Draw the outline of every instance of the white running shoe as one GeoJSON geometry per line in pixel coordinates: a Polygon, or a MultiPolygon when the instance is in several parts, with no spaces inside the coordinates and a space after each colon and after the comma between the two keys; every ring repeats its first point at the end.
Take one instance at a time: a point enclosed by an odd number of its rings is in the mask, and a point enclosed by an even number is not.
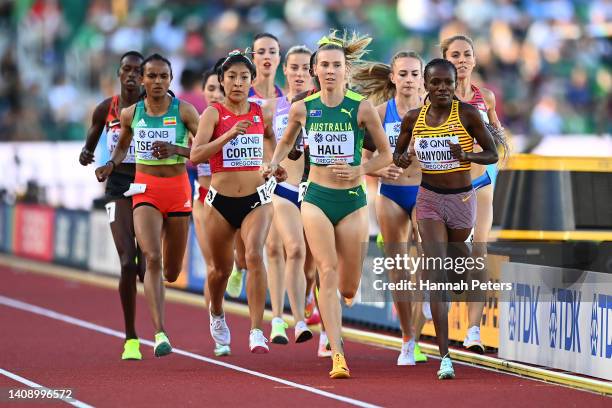
{"type": "Polygon", "coordinates": [[[478,354],[484,354],[485,350],[484,346],[482,344],[480,337],[480,327],[476,326],[471,326],[468,330],[466,337],[463,343],[465,348],[478,354]]]}
{"type": "Polygon", "coordinates": [[[318,349],[317,354],[317,356],[323,358],[331,357],[332,353],[331,350],[332,349],[327,347],[329,343],[328,340],[327,336],[325,332],[321,332],[319,339],[318,349]]]}
{"type": "Polygon", "coordinates": [[[231,339],[230,331],[225,319],[225,315],[217,316],[213,316],[209,311],[210,321],[210,332],[213,339],[217,345],[225,345],[229,346],[231,339]]]}
{"type": "Polygon", "coordinates": [[[269,352],[269,349],[266,343],[268,342],[263,333],[260,329],[251,329],[249,337],[249,347],[251,352],[257,354],[264,354],[269,352]]]}
{"type": "Polygon", "coordinates": [[[400,366],[416,365],[414,354],[415,343],[414,339],[410,339],[410,340],[406,342],[402,342],[401,350],[397,360],[397,365],[400,366]]]}
{"type": "Polygon", "coordinates": [[[297,343],[301,343],[309,340],[312,339],[313,335],[307,325],[304,321],[299,321],[295,326],[294,331],[295,329],[295,342],[297,343]]]}

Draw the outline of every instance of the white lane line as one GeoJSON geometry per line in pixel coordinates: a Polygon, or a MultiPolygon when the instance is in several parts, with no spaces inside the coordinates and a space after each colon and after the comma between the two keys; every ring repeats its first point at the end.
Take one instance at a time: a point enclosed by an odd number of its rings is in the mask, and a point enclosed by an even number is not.
{"type": "MultiPolygon", "coordinates": [[[[52,392],[53,390],[6,370],[0,368],[0,374],[4,375],[31,388],[38,388],[47,391],[52,392]]],[[[30,399],[31,402],[56,401],[61,401],[79,408],[92,408],[94,407],[71,397],[70,399],[35,399],[30,399]]],[[[28,399],[14,399],[15,402],[19,401],[24,402],[28,399]]]]}
{"type": "MultiPolygon", "coordinates": [[[[201,361],[220,366],[240,372],[286,385],[295,388],[328,398],[365,408],[379,408],[379,406],[351,398],[335,394],[312,387],[262,373],[231,364],[209,358],[193,353],[179,349],[173,347],[173,353],[181,355],[201,361]]],[[[54,311],[0,295],[0,304],[9,307],[43,316],[87,329],[122,339],[125,337],[124,333],[60,313],[54,311]]],[[[154,348],[154,342],[148,340],[140,339],[141,343],[154,348]]]]}

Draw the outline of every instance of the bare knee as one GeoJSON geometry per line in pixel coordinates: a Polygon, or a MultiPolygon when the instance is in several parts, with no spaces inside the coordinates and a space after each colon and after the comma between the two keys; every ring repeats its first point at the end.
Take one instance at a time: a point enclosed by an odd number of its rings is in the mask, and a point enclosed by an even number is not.
{"type": "Polygon", "coordinates": [[[175,282],[178,278],[180,274],[181,270],[181,268],[172,267],[168,267],[164,269],[164,276],[167,282],[171,283],[175,282]]]}
{"type": "Polygon", "coordinates": [[[301,261],[303,263],[305,259],[306,252],[304,246],[296,243],[292,243],[285,247],[287,260],[289,260],[297,262],[301,261]]]}
{"type": "Polygon", "coordinates": [[[325,266],[318,267],[319,275],[319,281],[321,288],[333,288],[337,286],[338,280],[336,273],[337,273],[335,265],[329,265],[325,266]]]}
{"type": "MultiPolygon", "coordinates": [[[[268,240],[265,245],[266,249],[266,252],[268,259],[278,259],[282,257],[283,257],[283,246],[281,242],[273,242],[273,240],[268,240]]],[[[245,259],[247,256],[245,252],[245,254],[245,259]]],[[[248,264],[248,259],[247,262],[248,264]]]]}
{"type": "Polygon", "coordinates": [[[122,275],[125,274],[136,274],[138,270],[138,266],[136,262],[136,254],[132,253],[120,253],[119,256],[122,275]]]}
{"type": "Polygon", "coordinates": [[[161,270],[162,266],[162,257],[160,252],[144,252],[144,256],[146,261],[147,269],[154,270],[161,270]]]}
{"type": "Polygon", "coordinates": [[[339,289],[340,293],[342,297],[352,299],[356,295],[358,288],[358,283],[357,285],[351,284],[343,284],[339,289]]]}
{"type": "Polygon", "coordinates": [[[245,258],[249,271],[253,270],[260,269],[263,264],[263,258],[261,253],[255,249],[247,249],[245,253],[245,258]]]}

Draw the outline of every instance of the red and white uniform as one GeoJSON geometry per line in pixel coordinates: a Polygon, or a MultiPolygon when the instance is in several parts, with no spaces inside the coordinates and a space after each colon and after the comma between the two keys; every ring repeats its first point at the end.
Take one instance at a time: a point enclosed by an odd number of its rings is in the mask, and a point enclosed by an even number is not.
{"type": "Polygon", "coordinates": [[[219,103],[211,105],[219,112],[219,121],[214,130],[211,140],[215,140],[227,132],[238,122],[244,120],[248,120],[252,123],[247,129],[245,134],[238,136],[228,142],[209,160],[212,173],[230,171],[258,171],[263,162],[263,148],[264,130],[263,115],[261,107],[254,102],[250,102],[250,109],[248,113],[243,115],[236,115],[219,103]]]}

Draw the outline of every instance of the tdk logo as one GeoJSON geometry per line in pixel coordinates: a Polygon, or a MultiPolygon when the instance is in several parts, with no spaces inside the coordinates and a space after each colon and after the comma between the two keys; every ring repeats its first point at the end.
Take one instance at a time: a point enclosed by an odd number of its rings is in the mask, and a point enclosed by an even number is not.
{"type": "Polygon", "coordinates": [[[541,287],[518,283],[515,283],[514,290],[510,293],[509,314],[509,340],[530,344],[534,344],[539,345],[539,336],[537,314],[538,301],[541,287]]]}
{"type": "Polygon", "coordinates": [[[612,296],[603,294],[594,294],[593,297],[591,315],[590,337],[591,355],[593,356],[604,357],[608,359],[612,358],[612,339],[609,333],[609,315],[612,310],[612,296]]]}
{"type": "Polygon", "coordinates": [[[581,353],[580,341],[579,322],[580,312],[581,292],[579,291],[556,288],[552,290],[552,295],[550,304],[549,335],[549,344],[552,349],[556,348],[581,353]]]}

